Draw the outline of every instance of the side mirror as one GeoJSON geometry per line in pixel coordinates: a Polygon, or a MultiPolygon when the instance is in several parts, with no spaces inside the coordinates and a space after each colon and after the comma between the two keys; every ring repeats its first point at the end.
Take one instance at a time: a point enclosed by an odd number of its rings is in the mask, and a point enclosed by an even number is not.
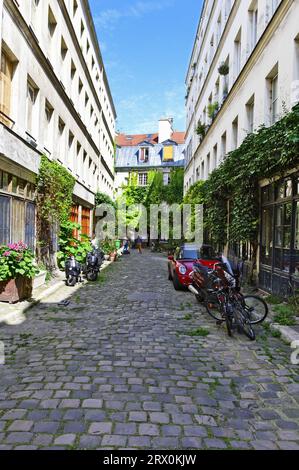
{"type": "Polygon", "coordinates": [[[168,257],[169,262],[170,261],[174,261],[174,257],[175,256],[171,255],[169,256],[168,257]]]}

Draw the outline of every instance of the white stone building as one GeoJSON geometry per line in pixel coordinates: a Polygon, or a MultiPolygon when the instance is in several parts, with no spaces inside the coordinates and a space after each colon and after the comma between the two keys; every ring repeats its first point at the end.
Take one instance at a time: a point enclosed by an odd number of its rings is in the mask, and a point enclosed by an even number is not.
{"type": "Polygon", "coordinates": [[[267,126],[273,124],[286,110],[290,110],[299,100],[299,0],[205,0],[202,11],[186,79],[187,93],[186,101],[187,121],[185,191],[194,183],[200,179],[205,180],[213,169],[218,166],[228,152],[238,147],[242,142],[246,135],[263,124],[267,126]],[[228,75],[221,75],[218,69],[223,64],[229,66],[221,70],[228,75]],[[196,133],[199,123],[202,131],[201,136],[196,133]]]}
{"type": "Polygon", "coordinates": [[[58,160],[76,179],[73,199],[72,220],[82,223],[84,233],[90,234],[92,221],[91,210],[94,206],[95,192],[99,190],[112,196],[114,184],[114,142],[116,114],[88,2],[84,0],[0,0],[0,51],[1,61],[0,84],[0,243],[13,242],[24,240],[33,248],[35,236],[34,220],[35,216],[34,196],[36,175],[38,171],[41,155],[45,154],[51,159],[58,160]]]}

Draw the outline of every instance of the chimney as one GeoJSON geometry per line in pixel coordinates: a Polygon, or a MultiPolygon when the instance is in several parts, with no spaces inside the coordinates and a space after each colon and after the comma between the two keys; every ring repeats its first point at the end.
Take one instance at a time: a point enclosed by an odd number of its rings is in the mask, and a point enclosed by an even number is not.
{"type": "Polygon", "coordinates": [[[169,139],[171,139],[173,132],[173,118],[163,118],[159,120],[159,143],[161,143],[169,139]]]}

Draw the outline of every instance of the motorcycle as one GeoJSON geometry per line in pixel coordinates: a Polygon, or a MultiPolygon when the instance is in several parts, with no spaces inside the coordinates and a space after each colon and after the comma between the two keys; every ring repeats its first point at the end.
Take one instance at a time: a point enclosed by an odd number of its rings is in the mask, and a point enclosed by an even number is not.
{"type": "Polygon", "coordinates": [[[68,258],[65,263],[66,284],[68,286],[74,287],[77,282],[81,281],[81,264],[77,261],[76,260],[74,256],[68,258]]]}
{"type": "Polygon", "coordinates": [[[102,252],[96,249],[92,250],[94,251],[88,253],[86,257],[86,261],[84,266],[83,269],[83,273],[86,277],[88,281],[95,281],[97,280],[100,269],[101,266],[103,262],[104,256],[102,252]]]}

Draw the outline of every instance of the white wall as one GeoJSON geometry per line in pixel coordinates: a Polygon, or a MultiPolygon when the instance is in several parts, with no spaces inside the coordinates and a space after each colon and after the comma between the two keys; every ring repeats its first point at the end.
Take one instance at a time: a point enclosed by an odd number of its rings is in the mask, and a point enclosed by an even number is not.
{"type": "Polygon", "coordinates": [[[236,0],[227,21],[226,30],[222,24],[222,37],[218,49],[214,46],[214,58],[208,64],[200,82],[198,78],[205,65],[205,59],[211,46],[211,38],[217,30],[217,20],[225,5],[223,1],[216,2],[216,7],[212,12],[208,24],[206,11],[214,2],[206,2],[204,18],[207,26],[198,35],[203,37],[195,46],[191,60],[186,83],[189,84],[192,76],[194,76],[186,105],[187,109],[187,137],[186,141],[187,155],[189,145],[189,153],[185,177],[185,190],[198,179],[206,179],[215,166],[218,166],[224,156],[222,149],[222,137],[226,132],[226,153],[240,145],[249,131],[248,112],[247,104],[254,95],[254,130],[264,123],[269,126],[271,122],[269,103],[269,77],[278,63],[278,117],[282,115],[285,109],[289,110],[297,99],[294,92],[295,81],[299,79],[299,62],[298,43],[294,40],[299,34],[299,1],[277,1],[278,8],[275,12],[271,10],[272,0],[258,0],[258,14],[257,43],[253,51],[250,42],[249,10],[254,3],[249,0],[236,0]],[[215,96],[217,79],[219,79],[219,100],[221,104],[224,78],[219,76],[218,67],[229,56],[230,69],[229,78],[229,94],[212,125],[208,117],[204,117],[204,111],[207,107],[211,94],[213,103],[217,98],[215,96]],[[201,144],[195,130],[199,120],[204,121],[211,126],[207,135],[201,144]],[[240,74],[236,73],[236,47],[235,40],[241,30],[241,53],[240,74]],[[238,118],[238,133],[232,123],[238,118]],[[214,158],[217,145],[217,159],[214,158]],[[194,71],[191,65],[197,64],[194,71]],[[207,167],[210,155],[210,168],[207,167]],[[203,48],[199,54],[199,46],[203,48]]]}
{"type": "MultiPolygon", "coordinates": [[[[93,195],[98,189],[113,195],[113,143],[115,128],[115,112],[109,89],[105,83],[105,73],[101,57],[97,51],[97,45],[93,38],[86,7],[86,2],[78,0],[78,8],[74,16],[73,1],[64,1],[68,11],[61,10],[58,0],[41,0],[36,10],[32,10],[33,0],[27,0],[20,2],[19,10],[15,15],[16,3],[11,0],[4,0],[3,22],[0,21],[2,29],[2,40],[16,62],[12,88],[11,118],[15,121],[14,132],[23,138],[27,139],[26,106],[27,78],[29,75],[39,90],[35,106],[34,125],[31,134],[36,140],[38,150],[59,161],[72,172],[86,197],[88,203],[94,200],[93,195]],[[53,36],[50,35],[48,28],[48,17],[49,5],[57,23],[53,36]],[[46,99],[53,109],[50,125],[46,125],[44,110],[46,99]],[[65,57],[62,58],[61,49],[62,37],[67,47],[65,57]],[[58,126],[59,118],[65,125],[63,133],[59,135],[58,126]],[[102,135],[106,135],[107,142],[105,151],[101,145],[102,135]],[[27,25],[22,32],[19,26],[22,17],[27,25]],[[74,135],[73,144],[69,149],[69,132],[74,135]],[[108,172],[100,160],[103,157],[110,171],[108,172]],[[50,71],[44,56],[48,59],[54,69],[50,71]],[[79,94],[79,78],[84,86],[79,94]],[[84,33],[81,38],[81,20],[84,25],[84,33]],[[30,37],[30,45],[25,39],[24,34],[30,37]],[[84,151],[87,156],[83,166],[83,157],[84,151]],[[71,63],[74,68],[73,78],[71,74],[71,63]],[[90,48],[87,54],[87,40],[90,48]],[[27,26],[33,29],[33,35],[27,26]],[[84,57],[80,53],[81,46],[84,57]],[[44,55],[40,54],[40,47],[44,55]],[[71,30],[73,24],[75,31],[71,30]],[[87,103],[84,96],[88,97],[87,103]]],[[[11,154],[7,155],[16,162],[18,156],[11,154]]]]}

